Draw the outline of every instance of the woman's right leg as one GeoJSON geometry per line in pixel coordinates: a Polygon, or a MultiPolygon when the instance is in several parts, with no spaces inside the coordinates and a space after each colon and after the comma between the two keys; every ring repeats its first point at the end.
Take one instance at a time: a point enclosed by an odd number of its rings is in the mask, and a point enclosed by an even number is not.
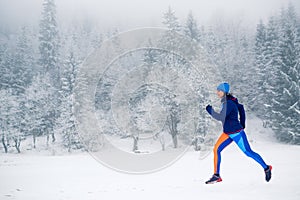
{"type": "Polygon", "coordinates": [[[221,151],[233,141],[227,134],[223,133],[222,133],[218,139],[214,147],[213,153],[214,151],[214,173],[218,175],[220,174],[220,170],[221,156],[221,151]]]}
{"type": "Polygon", "coordinates": [[[241,131],[241,132],[234,134],[230,135],[230,136],[244,153],[249,157],[251,157],[253,159],[258,163],[266,170],[268,167],[268,166],[264,161],[262,157],[257,153],[253,151],[250,147],[248,140],[244,131],[241,131]]]}

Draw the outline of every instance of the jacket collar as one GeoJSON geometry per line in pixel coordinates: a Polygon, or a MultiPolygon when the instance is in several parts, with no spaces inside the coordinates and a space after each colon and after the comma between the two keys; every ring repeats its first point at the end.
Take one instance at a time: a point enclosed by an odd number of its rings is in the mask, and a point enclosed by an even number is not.
{"type": "Polygon", "coordinates": [[[221,103],[223,103],[227,101],[227,100],[231,100],[235,102],[236,103],[238,103],[238,99],[235,97],[229,94],[230,95],[226,95],[221,99],[221,103]]]}

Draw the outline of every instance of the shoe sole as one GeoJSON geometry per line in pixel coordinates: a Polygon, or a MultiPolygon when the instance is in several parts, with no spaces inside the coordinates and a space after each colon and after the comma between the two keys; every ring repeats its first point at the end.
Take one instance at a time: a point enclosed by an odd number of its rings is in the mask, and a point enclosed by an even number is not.
{"type": "Polygon", "coordinates": [[[213,181],[209,182],[206,182],[206,184],[214,184],[222,181],[222,179],[220,180],[213,181]]]}

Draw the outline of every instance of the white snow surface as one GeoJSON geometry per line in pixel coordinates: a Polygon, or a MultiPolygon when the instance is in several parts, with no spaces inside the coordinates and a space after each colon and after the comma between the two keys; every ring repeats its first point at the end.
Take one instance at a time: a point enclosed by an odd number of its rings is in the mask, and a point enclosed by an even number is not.
{"type": "Polygon", "coordinates": [[[186,199],[235,200],[261,200],[300,200],[300,178],[298,174],[300,167],[300,146],[287,145],[278,143],[270,136],[270,131],[261,127],[261,121],[256,118],[248,120],[248,126],[246,130],[251,147],[263,157],[267,163],[273,166],[271,182],[267,183],[265,179],[263,169],[254,161],[243,154],[234,143],[227,147],[222,153],[221,175],[223,182],[206,186],[204,182],[212,176],[213,170],[213,153],[200,160],[199,153],[191,149],[181,158],[171,166],[155,173],[138,175],[120,173],[103,166],[87,153],[66,154],[53,156],[37,153],[24,152],[20,154],[8,154],[0,153],[0,199],[41,200],[63,200],[67,199],[76,200],[115,200],[119,199],[142,200],[167,199],[178,200],[186,199]]]}

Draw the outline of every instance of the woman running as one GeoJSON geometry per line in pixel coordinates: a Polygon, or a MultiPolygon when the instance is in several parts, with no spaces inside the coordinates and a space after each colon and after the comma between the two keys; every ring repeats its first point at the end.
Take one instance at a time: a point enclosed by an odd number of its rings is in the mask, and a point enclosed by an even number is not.
{"type": "Polygon", "coordinates": [[[271,178],[271,174],[272,166],[266,164],[260,155],[251,149],[244,130],[245,126],[245,113],[243,105],[238,103],[238,100],[229,93],[230,87],[228,83],[221,83],[217,88],[217,96],[221,99],[222,107],[220,113],[214,111],[214,110],[210,104],[206,108],[207,112],[215,119],[221,121],[223,125],[223,132],[218,139],[214,147],[214,173],[212,177],[205,183],[210,184],[222,181],[220,174],[221,152],[227,146],[233,141],[237,144],[240,149],[248,156],[252,158],[263,167],[265,174],[265,178],[268,183],[271,178]],[[238,119],[238,115],[240,116],[238,119]]]}

